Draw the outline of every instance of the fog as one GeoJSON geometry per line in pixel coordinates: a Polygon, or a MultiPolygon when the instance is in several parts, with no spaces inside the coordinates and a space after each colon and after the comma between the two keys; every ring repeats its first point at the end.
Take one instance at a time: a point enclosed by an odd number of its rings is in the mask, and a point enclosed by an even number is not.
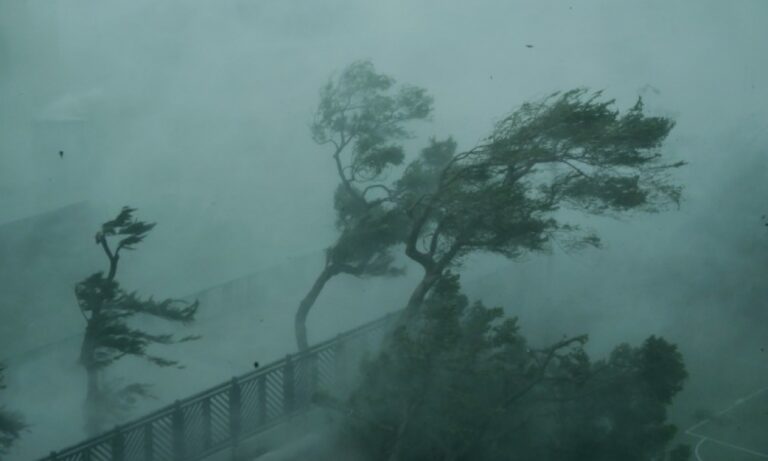
{"type": "MultiPolygon", "coordinates": [[[[653,333],[678,344],[691,374],[672,414],[681,427],[691,425],[696,408],[718,409],[768,382],[768,287],[765,283],[768,236],[761,217],[768,212],[768,59],[768,2],[458,1],[405,2],[202,0],[95,2],[80,0],[0,0],[0,360],[6,364],[6,389],[0,392],[0,403],[23,414],[30,426],[9,454],[9,459],[35,459],[84,439],[81,410],[86,376],[76,361],[85,325],[72,290],[76,282],[108,265],[92,235],[124,205],[136,206],[138,218],[159,223],[144,243],[121,258],[120,284],[141,294],[201,300],[198,320],[180,331],[203,335],[201,340],[162,348],[162,353],[184,362],[185,370],[161,369],[128,359],[110,368],[109,376],[152,382],[158,399],[139,403],[133,417],[250,370],[255,359],[264,364],[296,351],[292,316],[323,264],[323,250],[335,240],[333,193],[339,181],[328,148],[314,143],[309,129],[322,85],[356,59],[370,59],[378,71],[428,90],[436,102],[431,120],[414,125],[414,137],[405,144],[411,157],[432,137],[454,136],[460,149],[469,149],[488,134],[494,122],[524,102],[576,87],[600,88],[624,110],[642,95],[649,113],[670,117],[677,123],[663,149],[673,159],[689,162],[673,175],[685,190],[680,208],[657,214],[579,218],[601,235],[604,247],[573,253],[560,249],[511,261],[496,256],[472,255],[460,270],[467,294],[519,317],[525,335],[541,344],[572,334],[589,333],[588,351],[600,357],[621,341],[636,344],[653,333]]],[[[404,306],[422,271],[403,256],[404,278],[362,280],[343,275],[330,281],[308,319],[310,343],[325,339],[404,306]]]]}

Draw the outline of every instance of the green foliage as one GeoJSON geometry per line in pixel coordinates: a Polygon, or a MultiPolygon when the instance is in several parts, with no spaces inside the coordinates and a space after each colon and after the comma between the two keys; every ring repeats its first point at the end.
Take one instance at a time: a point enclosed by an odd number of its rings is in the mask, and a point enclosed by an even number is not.
{"type": "Polygon", "coordinates": [[[306,320],[309,312],[328,280],[341,273],[360,277],[401,275],[404,270],[394,266],[393,246],[403,242],[407,228],[407,218],[395,204],[394,191],[387,185],[387,173],[402,163],[405,157],[402,141],[411,136],[407,128],[408,123],[428,118],[432,109],[432,99],[424,89],[408,85],[396,86],[394,78],[376,72],[370,61],[359,61],[351,64],[321,89],[320,100],[311,129],[314,141],[322,145],[333,145],[332,156],[340,182],[334,196],[334,206],[339,237],[326,251],[325,266],[299,305],[295,319],[296,338],[300,350],[308,347],[306,320]]]}
{"type": "Polygon", "coordinates": [[[350,181],[377,178],[387,166],[400,164],[404,157],[401,146],[395,143],[409,135],[404,123],[427,118],[432,110],[432,98],[427,95],[424,89],[405,85],[395,89],[395,79],[377,72],[369,61],[357,61],[348,66],[335,81],[328,82],[320,92],[320,101],[312,128],[313,139],[320,144],[333,143],[339,154],[347,145],[352,144],[351,158],[345,173],[350,181]]]}
{"type": "Polygon", "coordinates": [[[393,246],[403,241],[405,237],[406,221],[403,215],[394,210],[388,209],[381,205],[375,205],[368,208],[357,217],[349,218],[350,222],[340,226],[340,234],[335,244],[329,248],[327,254],[331,263],[344,272],[361,277],[372,276],[389,276],[400,275],[402,270],[393,266],[394,258],[391,251],[393,246]]]}
{"type": "Polygon", "coordinates": [[[101,230],[96,236],[96,242],[100,244],[108,237],[121,236],[125,236],[118,241],[116,253],[122,249],[133,250],[135,245],[141,242],[151,230],[155,227],[156,223],[149,223],[138,221],[133,218],[133,213],[137,210],[129,207],[123,207],[121,211],[116,218],[103,224],[101,230]]]}
{"type": "Polygon", "coordinates": [[[573,248],[599,245],[597,237],[559,219],[556,212],[563,207],[598,214],[624,213],[632,210],[655,211],[680,201],[680,188],[670,183],[667,173],[684,163],[665,163],[659,150],[674,124],[669,118],[644,116],[641,100],[623,114],[613,108],[614,101],[601,99],[601,94],[578,89],[561,94],[557,93],[536,103],[526,103],[499,122],[485,140],[471,150],[457,153],[451,140],[440,142],[433,139],[418,159],[411,163],[397,185],[401,204],[414,218],[408,242],[408,254],[429,272],[438,273],[461,261],[462,256],[475,252],[491,252],[514,258],[529,251],[548,251],[553,240],[558,239],[573,248]]]}
{"type": "MultiPolygon", "coordinates": [[[[373,459],[424,460],[544,460],[561,461],[628,460],[649,461],[662,458],[676,428],[666,422],[666,408],[687,374],[676,348],[660,338],[650,337],[639,349],[621,344],[607,360],[592,363],[582,347],[587,337],[568,338],[543,349],[534,349],[520,333],[516,319],[504,317],[502,310],[470,302],[459,291],[458,277],[449,273],[439,280],[416,319],[396,329],[382,353],[363,364],[363,379],[348,403],[347,436],[373,459]]],[[[678,448],[670,454],[684,460],[684,448],[678,448]]]]}
{"type": "Polygon", "coordinates": [[[121,250],[131,250],[147,236],[156,224],[137,220],[133,216],[135,209],[125,206],[115,219],[104,223],[96,236],[96,243],[101,247],[109,261],[109,273],[96,272],[75,285],[75,295],[82,313],[87,323],[79,360],[89,374],[88,398],[90,407],[87,414],[89,431],[102,430],[108,415],[121,415],[132,405],[136,398],[148,396],[148,385],[135,383],[120,387],[105,384],[100,377],[103,371],[118,360],[126,356],[140,357],[160,367],[179,366],[178,362],[148,353],[149,347],[154,344],[168,345],[198,338],[194,336],[177,339],[169,334],[155,334],[147,332],[131,324],[136,316],[150,316],[184,324],[193,321],[199,306],[197,301],[193,302],[171,299],[157,301],[150,297],[145,299],[133,292],[125,291],[116,279],[121,250]],[[113,250],[110,244],[110,237],[119,238],[113,250]]]}
{"type": "Polygon", "coordinates": [[[404,157],[403,147],[399,142],[411,135],[405,126],[410,122],[426,119],[432,111],[432,100],[423,89],[407,85],[396,87],[394,78],[376,72],[372,64],[366,60],[351,63],[335,80],[330,81],[320,92],[320,101],[312,128],[313,138],[318,144],[331,144],[335,147],[333,155],[341,183],[334,196],[334,206],[337,216],[336,223],[340,233],[339,240],[328,250],[329,264],[337,271],[360,276],[373,275],[398,275],[401,271],[391,266],[392,258],[390,248],[404,239],[405,217],[391,204],[392,190],[382,181],[389,168],[402,164],[404,157]]]}
{"type": "Polygon", "coordinates": [[[157,365],[164,366],[177,365],[175,361],[168,360],[147,354],[147,348],[152,344],[171,344],[175,342],[171,335],[162,334],[158,335],[148,333],[128,325],[128,320],[139,314],[149,315],[173,321],[187,323],[192,321],[198,308],[198,302],[188,303],[183,301],[168,299],[158,302],[152,299],[141,299],[134,293],[128,293],[121,289],[118,282],[105,277],[101,271],[88,277],[76,285],[75,292],[80,307],[88,319],[87,329],[88,337],[92,342],[93,354],[86,360],[91,368],[101,369],[110,365],[115,361],[127,355],[142,357],[157,365]]]}
{"type": "MultiPolygon", "coordinates": [[[[569,461],[588,460],[593,461],[622,459],[629,460],[645,460],[660,459],[676,433],[676,427],[666,422],[666,408],[681,389],[687,375],[681,355],[675,346],[660,338],[651,336],[638,349],[623,344],[614,349],[607,360],[599,361],[590,367],[591,378],[578,388],[566,386],[557,390],[565,398],[557,410],[562,414],[568,415],[558,427],[558,438],[566,448],[558,448],[556,452],[557,458],[569,461]]],[[[676,457],[684,456],[684,448],[678,448],[673,452],[676,457]]]]}
{"type": "MultiPolygon", "coordinates": [[[[21,432],[27,427],[22,418],[17,412],[10,411],[5,408],[0,406],[0,459],[5,455],[16,440],[21,436],[21,432]]],[[[0,363],[0,390],[5,389],[4,378],[4,373],[5,367],[0,363]]]]}
{"type": "Polygon", "coordinates": [[[420,157],[410,163],[395,184],[400,205],[404,208],[409,210],[415,206],[419,200],[433,193],[438,189],[441,172],[451,161],[456,152],[457,144],[452,138],[440,141],[433,137],[429,141],[429,145],[421,150],[420,157]]]}

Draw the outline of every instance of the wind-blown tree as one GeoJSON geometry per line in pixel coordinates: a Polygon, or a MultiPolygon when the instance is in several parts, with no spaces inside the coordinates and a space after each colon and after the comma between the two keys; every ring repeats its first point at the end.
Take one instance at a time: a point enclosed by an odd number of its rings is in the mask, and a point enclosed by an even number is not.
{"type": "Polygon", "coordinates": [[[299,350],[308,348],[306,325],[307,316],[327,282],[336,275],[345,274],[360,277],[399,275],[403,270],[393,266],[392,246],[404,242],[405,218],[397,207],[392,206],[390,194],[392,190],[386,184],[386,177],[389,170],[403,162],[404,154],[401,142],[410,136],[407,123],[428,118],[432,108],[432,99],[423,89],[408,85],[397,86],[393,78],[377,72],[368,60],[351,63],[336,79],[328,82],[320,91],[320,100],[312,127],[312,137],[317,144],[330,146],[334,163],[340,182],[333,199],[339,236],[326,250],[324,266],[309,291],[300,302],[295,318],[295,332],[299,350]]]}
{"type": "Polygon", "coordinates": [[[77,284],[75,288],[75,294],[86,324],[79,360],[87,373],[87,393],[85,409],[87,431],[91,434],[104,430],[140,397],[150,396],[148,384],[135,382],[118,389],[108,385],[104,378],[104,371],[121,358],[128,356],[139,357],[161,367],[178,366],[178,362],[150,354],[148,348],[153,344],[165,345],[196,339],[196,336],[189,336],[176,340],[171,334],[155,334],[147,332],[128,323],[136,315],[145,315],[185,324],[193,321],[198,308],[198,303],[171,299],[157,301],[152,298],[142,299],[134,292],[128,292],[121,288],[116,278],[119,262],[123,251],[134,250],[136,245],[143,241],[156,224],[134,219],[135,208],[124,207],[115,219],[104,223],[96,234],[95,241],[102,249],[109,262],[107,274],[96,272],[77,284]]]}
{"type": "MultiPolygon", "coordinates": [[[[459,291],[458,277],[450,273],[440,278],[416,315],[415,328],[398,327],[384,351],[364,364],[362,381],[346,404],[331,404],[345,414],[345,439],[372,460],[414,460],[477,461],[502,459],[555,461],[612,460],[650,461],[668,459],[685,460],[685,446],[667,451],[677,429],[667,422],[666,410],[687,376],[681,355],[673,345],[660,338],[650,337],[638,348],[620,344],[607,359],[592,363],[583,349],[586,336],[567,338],[545,348],[534,348],[520,333],[516,318],[506,318],[500,308],[489,309],[479,302],[472,304],[459,291]]],[[[319,403],[333,402],[320,398],[319,403]]]]}
{"type": "Polygon", "coordinates": [[[551,458],[566,461],[578,461],[587,459],[595,461],[624,460],[649,460],[660,459],[683,460],[690,456],[690,450],[685,446],[679,446],[670,452],[667,459],[662,456],[669,443],[676,435],[677,429],[674,425],[667,423],[667,409],[688,375],[677,347],[658,337],[650,336],[639,348],[623,344],[616,347],[607,359],[583,366],[584,373],[590,373],[590,378],[576,387],[569,384],[554,387],[560,399],[554,407],[558,415],[555,431],[558,444],[550,448],[551,458]]]}
{"type": "Polygon", "coordinates": [[[684,163],[666,161],[659,148],[675,124],[670,118],[645,116],[641,99],[623,114],[614,108],[614,101],[603,99],[601,93],[578,89],[552,95],[537,102],[525,104],[498,122],[488,137],[469,151],[457,152],[455,141],[433,141],[406,170],[398,183],[397,198],[410,217],[410,226],[406,240],[406,255],[423,268],[425,274],[408,301],[406,312],[408,316],[416,312],[429,291],[446,271],[460,264],[463,258],[471,253],[486,252],[515,258],[527,252],[548,251],[553,240],[560,240],[570,248],[599,245],[598,237],[562,220],[557,212],[561,207],[588,214],[615,215],[636,211],[653,212],[680,201],[681,188],[671,183],[668,172],[684,163]]]}
{"type": "MultiPolygon", "coordinates": [[[[10,411],[3,407],[0,407],[0,459],[1,461],[15,441],[21,436],[21,432],[27,427],[19,413],[10,411]]],[[[5,389],[4,378],[5,367],[0,363],[0,390],[5,389]]]]}

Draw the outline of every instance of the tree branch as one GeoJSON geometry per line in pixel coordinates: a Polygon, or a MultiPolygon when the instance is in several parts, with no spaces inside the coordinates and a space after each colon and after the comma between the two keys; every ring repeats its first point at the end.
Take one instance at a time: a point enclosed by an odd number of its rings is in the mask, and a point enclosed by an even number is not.
{"type": "Polygon", "coordinates": [[[561,162],[565,164],[570,167],[582,176],[587,178],[592,180],[592,176],[591,176],[587,174],[579,168],[571,163],[567,160],[565,159],[561,159],[561,162]]]}
{"type": "Polygon", "coordinates": [[[426,207],[421,214],[416,220],[413,225],[406,242],[406,255],[421,265],[427,272],[431,272],[434,268],[435,264],[433,258],[429,255],[418,250],[417,245],[416,247],[422,229],[427,222],[431,209],[431,204],[426,207]]]}
{"type": "Polygon", "coordinates": [[[436,227],[432,234],[429,246],[428,254],[433,258],[437,249],[439,239],[443,224],[444,220],[441,220],[436,227]]]}
{"type": "Polygon", "coordinates": [[[526,386],[506,399],[504,401],[501,406],[504,409],[516,400],[522,397],[536,385],[544,379],[548,365],[554,358],[559,350],[569,346],[574,343],[584,343],[587,338],[586,334],[566,339],[559,342],[542,351],[546,354],[543,361],[539,365],[539,371],[536,377],[526,386]]]}
{"type": "Polygon", "coordinates": [[[96,236],[97,243],[99,243],[107,256],[110,264],[107,280],[113,281],[116,274],[118,259],[119,261],[119,248],[113,253],[110,248],[106,237],[102,232],[98,232],[96,236]]]}
{"type": "Polygon", "coordinates": [[[388,187],[382,184],[373,184],[375,185],[370,185],[364,188],[362,192],[363,199],[370,190],[376,189],[380,189],[384,190],[387,194],[389,198],[390,198],[394,197],[395,193],[388,187]]]}

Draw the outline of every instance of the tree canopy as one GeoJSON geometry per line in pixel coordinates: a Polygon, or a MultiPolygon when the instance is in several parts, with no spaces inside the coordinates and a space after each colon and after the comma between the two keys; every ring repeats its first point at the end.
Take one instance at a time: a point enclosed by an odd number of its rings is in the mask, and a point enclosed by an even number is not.
{"type": "Polygon", "coordinates": [[[469,150],[457,152],[453,139],[433,140],[408,167],[396,184],[400,205],[411,218],[406,244],[406,255],[424,268],[426,276],[409,301],[409,311],[418,308],[428,290],[444,271],[460,264],[463,257],[476,252],[488,252],[514,258],[527,252],[548,250],[552,241],[558,240],[570,248],[599,245],[599,237],[563,220],[557,211],[564,208],[590,214],[613,215],[635,211],[653,212],[680,202],[681,187],[673,183],[668,173],[685,163],[667,161],[659,149],[675,123],[664,117],[645,116],[641,99],[623,114],[614,108],[614,101],[604,99],[601,93],[578,89],[556,94],[534,103],[527,103],[499,121],[484,141],[469,150]]]}
{"type": "Polygon", "coordinates": [[[196,339],[196,335],[177,339],[169,334],[153,334],[131,324],[129,320],[138,315],[146,315],[185,324],[193,321],[199,306],[198,302],[189,302],[171,299],[157,301],[152,298],[141,298],[137,293],[124,290],[116,279],[121,252],[134,250],[146,237],[156,224],[134,219],[135,208],[124,207],[115,219],[105,222],[96,234],[95,241],[101,247],[109,262],[108,273],[96,272],[78,283],[75,288],[75,295],[86,323],[86,330],[81,348],[80,361],[88,373],[87,424],[88,431],[93,433],[103,429],[110,419],[106,414],[119,413],[130,406],[137,396],[149,396],[149,385],[142,383],[131,383],[119,389],[112,389],[102,380],[101,371],[125,356],[139,357],[159,366],[178,366],[178,362],[148,353],[148,348],[153,344],[166,345],[196,339]],[[116,245],[111,244],[110,239],[117,239],[116,245]]]}
{"type": "Polygon", "coordinates": [[[363,366],[363,380],[348,402],[347,437],[373,460],[540,460],[565,461],[624,460],[653,461],[673,455],[685,460],[686,447],[668,449],[677,429],[666,421],[666,409],[688,375],[676,346],[652,335],[639,348],[621,344],[606,359],[592,362],[583,348],[587,336],[567,338],[544,348],[536,348],[521,334],[516,318],[505,317],[501,308],[487,308],[481,302],[471,303],[459,291],[458,277],[450,273],[439,280],[418,314],[418,328],[399,327],[386,348],[363,366]]]}

